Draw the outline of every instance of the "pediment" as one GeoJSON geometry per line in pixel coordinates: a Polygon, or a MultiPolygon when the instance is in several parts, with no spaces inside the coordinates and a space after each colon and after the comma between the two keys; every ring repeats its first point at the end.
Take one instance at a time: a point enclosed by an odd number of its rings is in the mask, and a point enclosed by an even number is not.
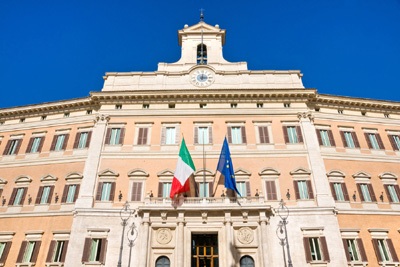
{"type": "Polygon", "coordinates": [[[166,169],[165,169],[157,173],[157,176],[174,176],[174,171],[168,168],[166,169]]]}
{"type": "Polygon", "coordinates": [[[205,173],[206,176],[215,176],[216,173],[214,173],[216,172],[209,169],[199,168],[201,169],[196,170],[194,174],[196,176],[202,176],[203,174],[204,173],[205,173]],[[204,170],[204,172],[202,171],[204,170]]]}
{"type": "Polygon", "coordinates": [[[307,169],[302,167],[299,167],[295,169],[290,172],[291,175],[310,175],[311,173],[311,171],[307,169]]]}
{"type": "Polygon", "coordinates": [[[8,183],[7,182],[5,179],[1,178],[0,179],[0,185],[4,185],[8,183]]]}
{"type": "Polygon", "coordinates": [[[274,168],[270,167],[266,167],[264,168],[259,171],[259,175],[262,176],[278,176],[280,175],[280,171],[274,168]]]}
{"type": "Polygon", "coordinates": [[[204,32],[214,32],[218,33],[226,30],[221,30],[218,25],[218,27],[217,27],[210,25],[204,22],[200,22],[196,24],[185,28],[182,30],[180,30],[186,33],[188,33],[197,32],[195,33],[201,32],[202,29],[204,34],[204,32]]]}
{"type": "Polygon", "coordinates": [[[327,172],[327,177],[332,177],[343,178],[345,177],[345,173],[343,171],[336,169],[332,169],[334,170],[329,170],[331,171],[327,172]]]}
{"type": "Polygon", "coordinates": [[[111,169],[108,168],[98,173],[98,176],[109,176],[118,177],[119,175],[120,174],[115,171],[111,169]]]}
{"type": "Polygon", "coordinates": [[[51,174],[48,174],[40,178],[40,181],[57,181],[58,179],[57,177],[51,174]]]}
{"type": "Polygon", "coordinates": [[[251,174],[251,172],[247,170],[242,168],[239,168],[234,171],[236,177],[237,176],[250,176],[251,174]]]}
{"type": "Polygon", "coordinates": [[[379,177],[379,178],[384,179],[393,179],[397,180],[398,176],[395,174],[391,172],[384,172],[380,174],[379,177]]]}
{"type": "Polygon", "coordinates": [[[21,175],[19,176],[14,180],[16,184],[17,183],[30,183],[32,180],[33,179],[26,175],[21,175]]]}
{"type": "Polygon", "coordinates": [[[83,177],[83,175],[79,172],[69,172],[65,177],[66,180],[73,179],[82,179],[83,177]]]}
{"type": "Polygon", "coordinates": [[[146,170],[138,168],[137,168],[130,170],[128,173],[128,177],[148,177],[149,175],[149,174],[146,170]]]}
{"type": "Polygon", "coordinates": [[[366,178],[370,179],[371,177],[371,175],[363,171],[360,171],[352,175],[354,179],[355,178],[366,178]]]}

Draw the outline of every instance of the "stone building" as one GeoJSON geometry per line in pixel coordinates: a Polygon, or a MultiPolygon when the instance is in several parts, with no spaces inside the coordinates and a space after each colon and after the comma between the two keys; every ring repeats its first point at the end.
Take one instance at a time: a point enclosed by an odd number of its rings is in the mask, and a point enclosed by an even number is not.
{"type": "Polygon", "coordinates": [[[32,105],[0,109],[0,266],[67,266],[118,266],[122,232],[120,212],[126,200],[134,212],[127,222],[122,257],[122,266],[127,266],[131,254],[130,266],[236,266],[285,266],[283,251],[277,233],[280,220],[277,209],[282,198],[290,212],[287,227],[291,258],[295,266],[399,266],[400,238],[400,195],[398,177],[400,173],[400,103],[395,102],[318,94],[316,89],[303,87],[301,71],[248,71],[246,62],[230,63],[223,58],[222,48],[225,42],[225,30],[202,22],[178,31],[179,44],[182,48],[182,58],[174,63],[159,63],[157,72],[105,73],[103,90],[91,92],[89,97],[32,105]],[[174,204],[168,197],[182,136],[184,136],[196,168],[194,175],[197,190],[181,197],[174,204]],[[227,193],[215,170],[225,135],[229,141],[238,189],[244,197],[236,197],[227,193]],[[137,227],[137,238],[130,252],[126,233],[133,222],[137,227]]]}

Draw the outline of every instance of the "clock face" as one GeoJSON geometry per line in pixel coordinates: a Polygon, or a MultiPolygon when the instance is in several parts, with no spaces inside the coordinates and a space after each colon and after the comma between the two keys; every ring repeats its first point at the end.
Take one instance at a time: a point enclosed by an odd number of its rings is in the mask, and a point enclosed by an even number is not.
{"type": "Polygon", "coordinates": [[[196,69],[191,75],[191,81],[193,85],[200,87],[206,87],[210,85],[211,85],[214,80],[214,73],[208,69],[196,69]]]}

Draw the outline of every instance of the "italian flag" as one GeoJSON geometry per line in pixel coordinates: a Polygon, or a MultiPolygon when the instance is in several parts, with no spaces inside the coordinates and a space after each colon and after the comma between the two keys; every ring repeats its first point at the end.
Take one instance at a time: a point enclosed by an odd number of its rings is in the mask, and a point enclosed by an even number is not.
{"type": "Polygon", "coordinates": [[[188,150],[185,143],[184,139],[182,139],[181,148],[180,146],[179,156],[174,175],[171,188],[170,196],[171,200],[175,194],[179,194],[185,192],[190,191],[189,177],[194,173],[195,169],[192,159],[188,150]]]}

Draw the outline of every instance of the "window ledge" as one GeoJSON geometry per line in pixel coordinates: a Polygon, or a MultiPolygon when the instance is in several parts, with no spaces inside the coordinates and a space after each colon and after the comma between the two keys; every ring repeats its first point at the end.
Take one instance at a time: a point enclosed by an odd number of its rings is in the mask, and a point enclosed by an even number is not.
{"type": "Polygon", "coordinates": [[[367,266],[368,264],[368,262],[363,262],[357,261],[355,262],[349,262],[348,265],[354,267],[352,266],[356,267],[361,266],[359,267],[363,266],[367,266]]]}
{"type": "Polygon", "coordinates": [[[56,263],[45,263],[46,267],[60,267],[64,266],[64,263],[58,262],[54,262],[56,263]]]}
{"type": "Polygon", "coordinates": [[[322,261],[317,261],[313,262],[310,262],[309,264],[314,267],[323,267],[328,266],[328,262],[322,261]]]}
{"type": "Polygon", "coordinates": [[[399,262],[378,262],[380,266],[384,267],[387,266],[399,266],[400,264],[399,262]]]}
{"type": "Polygon", "coordinates": [[[102,266],[103,264],[99,262],[85,262],[84,265],[87,266],[102,266]]]}
{"type": "Polygon", "coordinates": [[[16,263],[16,267],[30,267],[35,266],[36,263],[16,263]]]}

